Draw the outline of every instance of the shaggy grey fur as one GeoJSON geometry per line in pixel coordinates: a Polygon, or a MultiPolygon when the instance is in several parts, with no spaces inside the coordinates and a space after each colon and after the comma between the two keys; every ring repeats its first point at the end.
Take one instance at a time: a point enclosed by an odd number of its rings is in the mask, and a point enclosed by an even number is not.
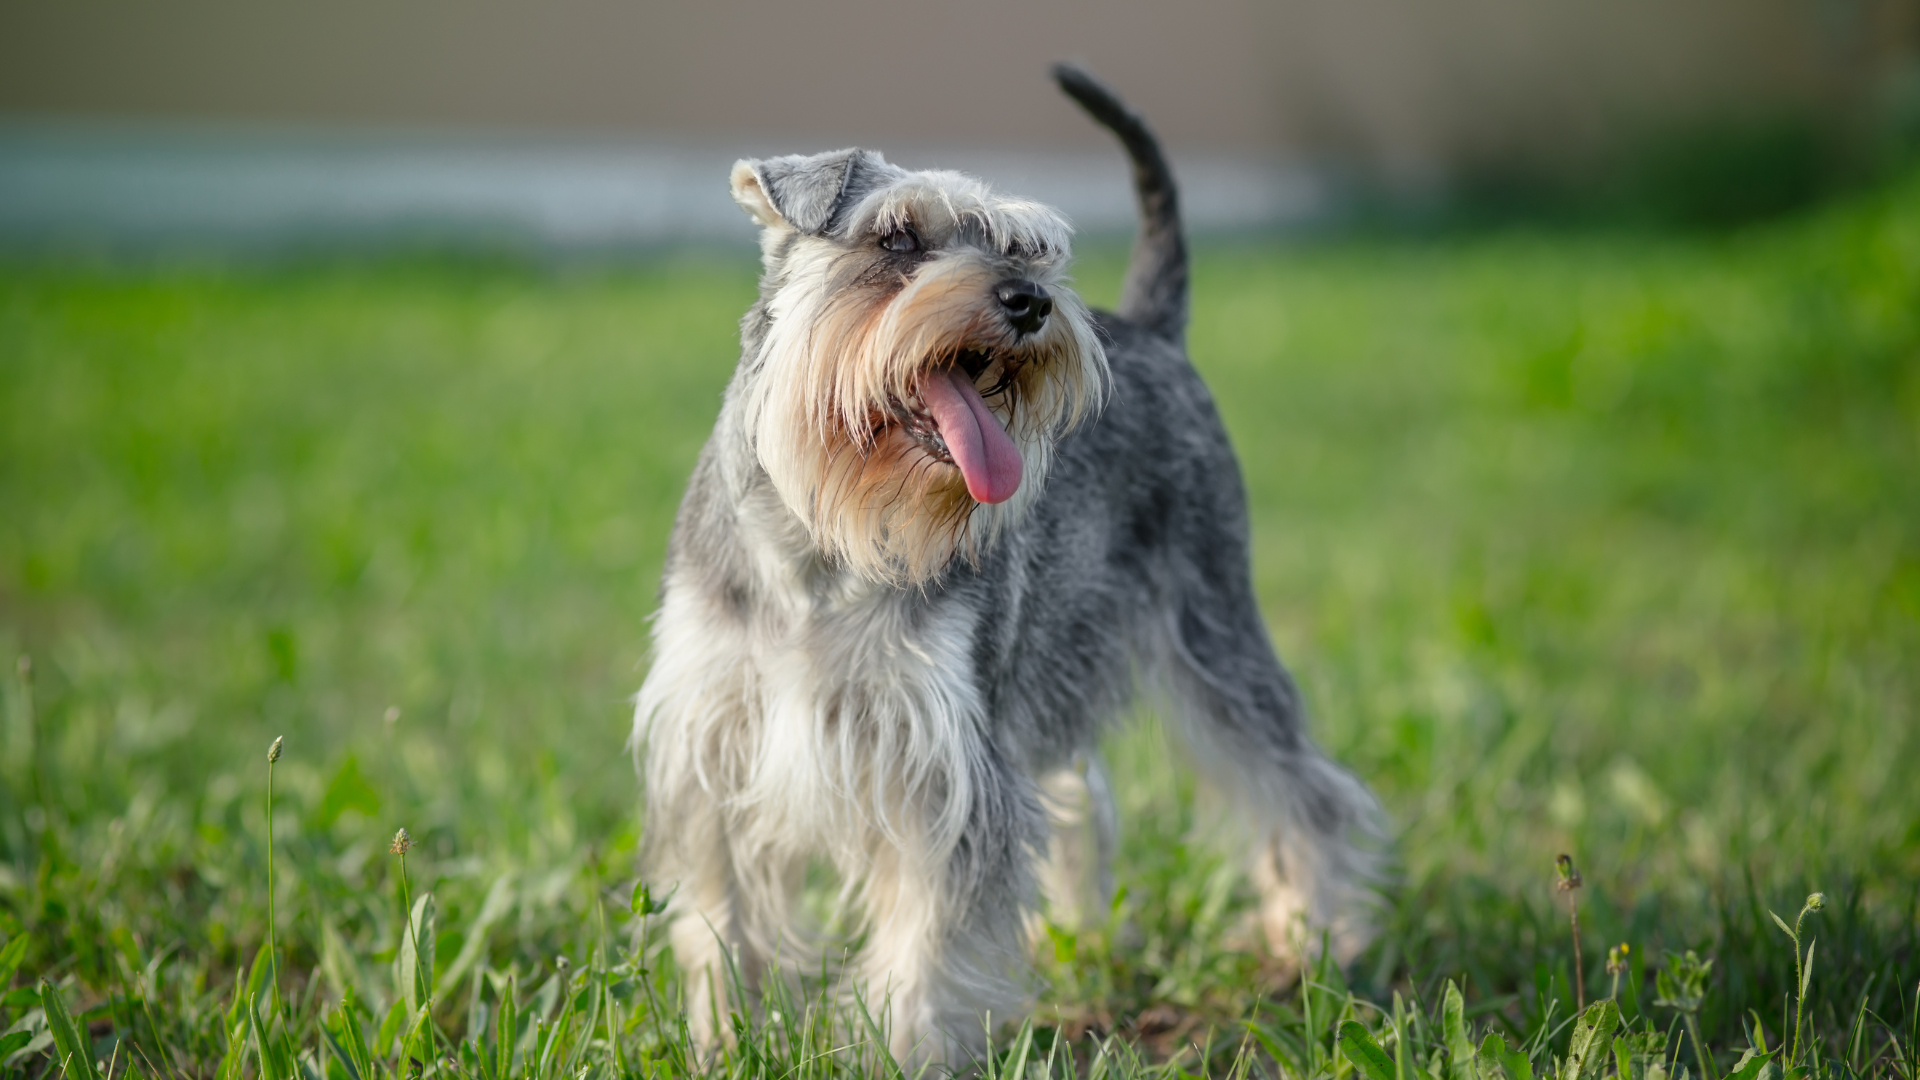
{"type": "MultiPolygon", "coordinates": [[[[771,375],[768,339],[782,305],[866,276],[800,270],[808,243],[839,259],[869,259],[874,202],[910,183],[965,194],[960,177],[908,173],[863,150],[745,162],[735,170],[736,197],[767,227],[762,298],[743,319],[743,361],[675,524],[656,632],[656,656],[635,720],[648,783],[648,871],[659,885],[680,885],[673,942],[694,979],[693,1022],[704,1038],[720,1038],[729,1004],[720,969],[734,961],[750,991],[803,944],[787,905],[808,857],[837,864],[871,931],[861,971],[874,1001],[889,993],[896,1052],[951,1061],[982,1046],[982,1010],[1017,1008],[1025,922],[1037,904],[1037,865],[1049,847],[1048,777],[1078,768],[1097,820],[1110,815],[1093,747],[1146,679],[1172,701],[1177,728],[1210,785],[1240,812],[1270,947],[1292,956],[1327,936],[1344,955],[1364,942],[1376,807],[1365,787],[1327,759],[1306,735],[1298,690],[1276,657],[1251,589],[1246,500],[1237,463],[1210,394],[1183,353],[1188,273],[1172,174],[1144,123],[1083,70],[1055,70],[1064,89],[1120,137],[1131,155],[1145,223],[1118,313],[1090,316],[1107,375],[1097,412],[1074,428],[1063,420],[1035,445],[1052,450],[1042,489],[971,551],[959,546],[930,579],[905,583],[861,574],[823,548],[792,493],[777,490],[741,402],[771,375]]],[[[988,203],[976,228],[952,234],[991,270],[1040,279],[1064,265],[1064,236],[1019,203],[988,203]]],[[[1082,318],[1055,276],[1056,320],[1082,318]]],[[[999,317],[984,297],[969,318],[999,317]]]]}

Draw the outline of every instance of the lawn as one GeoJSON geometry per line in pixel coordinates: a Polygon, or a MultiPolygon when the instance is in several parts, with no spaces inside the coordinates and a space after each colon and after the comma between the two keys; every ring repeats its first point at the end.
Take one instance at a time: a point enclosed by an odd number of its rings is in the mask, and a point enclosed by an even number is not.
{"type": "MultiPolygon", "coordinates": [[[[1197,1072],[1458,1080],[1733,1072],[1913,1077],[1920,994],[1920,176],[1806,216],[1732,234],[1541,232],[1199,246],[1191,347],[1240,451],[1252,503],[1257,585],[1275,640],[1304,688],[1318,738],[1378,790],[1396,822],[1398,861],[1379,942],[1346,972],[1320,967],[1302,994],[1245,950],[1248,892],[1210,846],[1206,798],[1164,754],[1149,710],[1108,748],[1122,789],[1121,895],[1105,927],[1051,935],[1035,952],[1040,1006],[990,1071],[1197,1072]],[[1827,899],[1802,925],[1815,946],[1797,1055],[1795,946],[1781,930],[1815,889],[1827,899]],[[1556,891],[1555,856],[1572,855],[1585,887],[1556,891]],[[1567,900],[1577,901],[1584,985],[1578,988],[1567,900]],[[1713,964],[1688,992],[1685,951],[1713,964]],[[1569,1025],[1578,996],[1608,1005],[1569,1025]]],[[[136,265],[38,259],[0,265],[0,648],[9,659],[0,724],[0,992],[6,1075],[253,1077],[615,1080],[685,1071],[672,966],[635,891],[638,785],[624,747],[670,518],[735,358],[735,322],[755,291],[750,262],[714,254],[610,266],[444,258],[136,265]],[[398,827],[416,840],[404,859],[388,852],[398,827]]],[[[792,1003],[711,1067],[771,1077],[885,1073],[854,1009],[792,1003]]],[[[1116,295],[1121,252],[1091,253],[1079,273],[1094,302],[1116,295]]]]}

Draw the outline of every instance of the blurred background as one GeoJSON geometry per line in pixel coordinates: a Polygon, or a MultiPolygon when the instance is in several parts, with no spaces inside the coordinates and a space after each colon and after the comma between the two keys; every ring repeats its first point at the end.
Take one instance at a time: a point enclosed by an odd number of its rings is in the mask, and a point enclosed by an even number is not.
{"type": "Polygon", "coordinates": [[[179,0],[165,5],[9,0],[0,11],[0,236],[32,241],[240,243],[482,237],[568,247],[748,239],[719,182],[733,157],[870,144],[908,165],[961,166],[1063,207],[1087,230],[1124,230],[1131,212],[1113,151],[1044,78],[1048,61],[1076,57],[1121,86],[1172,144],[1198,229],[1230,231],[1383,216],[1424,221],[1449,214],[1629,214],[1685,223],[1729,223],[1791,208],[1875,169],[1920,126],[1920,5],[1911,0],[1212,0],[996,0],[903,6],[881,0],[660,2],[465,0],[264,5],[232,0],[179,0]]]}

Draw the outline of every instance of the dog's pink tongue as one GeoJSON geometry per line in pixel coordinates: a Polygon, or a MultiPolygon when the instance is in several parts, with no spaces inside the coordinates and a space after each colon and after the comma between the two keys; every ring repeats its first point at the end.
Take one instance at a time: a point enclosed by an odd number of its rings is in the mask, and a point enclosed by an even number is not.
{"type": "Polygon", "coordinates": [[[923,395],[957,467],[961,470],[971,496],[981,503],[998,504],[1012,497],[1022,480],[1022,462],[1019,450],[996,416],[991,412],[970,379],[958,367],[935,372],[926,382],[923,395]]]}

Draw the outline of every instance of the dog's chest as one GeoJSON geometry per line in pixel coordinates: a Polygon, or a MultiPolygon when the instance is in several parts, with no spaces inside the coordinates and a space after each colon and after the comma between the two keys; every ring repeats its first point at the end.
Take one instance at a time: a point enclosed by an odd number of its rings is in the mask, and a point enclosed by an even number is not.
{"type": "Polygon", "coordinates": [[[976,617],[968,607],[872,587],[831,592],[791,589],[762,601],[775,606],[760,611],[735,663],[715,670],[734,679],[743,714],[739,789],[731,796],[759,822],[778,822],[780,846],[824,851],[876,830],[894,833],[914,818],[912,832],[937,837],[956,830],[968,783],[966,770],[983,736],[982,705],[972,672],[971,654],[976,617]]]}

